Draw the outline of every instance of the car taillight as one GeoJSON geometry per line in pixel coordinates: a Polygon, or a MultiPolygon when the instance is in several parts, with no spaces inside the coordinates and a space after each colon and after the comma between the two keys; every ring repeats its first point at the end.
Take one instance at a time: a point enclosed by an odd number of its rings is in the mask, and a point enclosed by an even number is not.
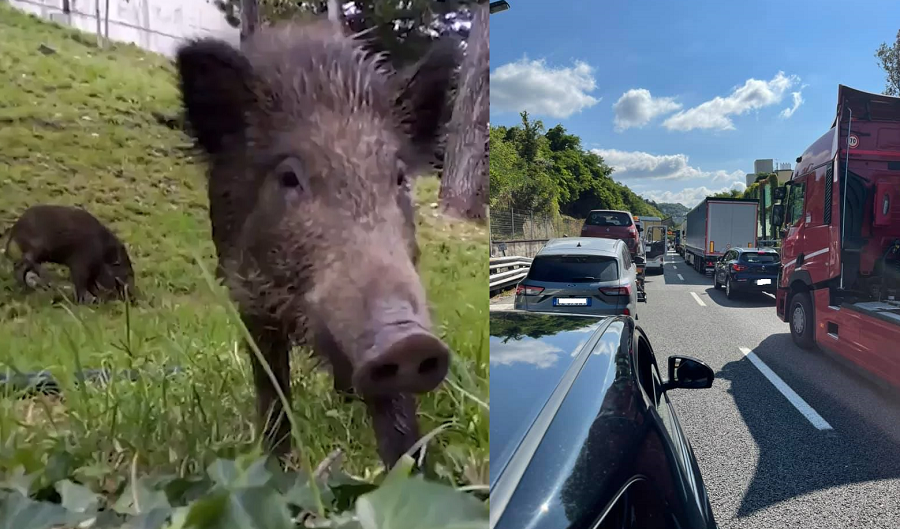
{"type": "Polygon", "coordinates": [[[630,286],[623,286],[619,287],[606,287],[598,289],[604,294],[612,296],[626,296],[630,295],[631,291],[630,286]]]}
{"type": "Polygon", "coordinates": [[[624,308],[622,314],[625,315],[630,315],[630,310],[628,308],[624,308]]]}
{"type": "Polygon", "coordinates": [[[732,263],[731,268],[733,272],[739,272],[744,271],[748,268],[746,266],[738,264],[733,264],[732,263]]]}
{"type": "Polygon", "coordinates": [[[545,289],[542,287],[526,286],[519,284],[516,289],[516,295],[538,295],[545,289]]]}

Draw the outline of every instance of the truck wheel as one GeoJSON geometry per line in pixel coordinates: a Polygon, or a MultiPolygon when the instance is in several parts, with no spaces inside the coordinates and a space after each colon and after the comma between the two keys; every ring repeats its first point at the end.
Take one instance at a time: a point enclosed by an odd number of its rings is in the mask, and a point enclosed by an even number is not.
{"type": "Polygon", "coordinates": [[[815,325],[813,316],[811,299],[808,293],[804,292],[798,292],[791,297],[789,312],[790,329],[792,338],[796,345],[803,349],[810,349],[815,345],[814,334],[815,325]]]}

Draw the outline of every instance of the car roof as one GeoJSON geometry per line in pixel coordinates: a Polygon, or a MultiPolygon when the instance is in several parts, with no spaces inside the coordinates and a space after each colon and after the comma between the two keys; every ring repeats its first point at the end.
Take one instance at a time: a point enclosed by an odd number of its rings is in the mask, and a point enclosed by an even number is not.
{"type": "Polygon", "coordinates": [[[632,218],[633,218],[633,215],[628,211],[621,210],[603,209],[592,209],[594,210],[590,210],[589,214],[592,213],[618,213],[625,214],[632,218]]]}
{"type": "Polygon", "coordinates": [[[490,474],[492,481],[499,476],[532,424],[571,365],[578,357],[578,353],[592,335],[602,328],[609,317],[518,311],[490,311],[490,354],[492,419],[490,426],[490,474]]]}
{"type": "Polygon", "coordinates": [[[592,254],[613,255],[619,250],[620,245],[624,245],[624,242],[618,239],[611,238],[591,237],[566,237],[566,238],[550,239],[538,253],[537,256],[550,255],[592,254]]]}
{"type": "Polygon", "coordinates": [[[764,247],[762,248],[751,248],[735,247],[734,249],[740,252],[764,253],[778,253],[777,249],[764,247]]]}
{"type": "Polygon", "coordinates": [[[596,468],[611,469],[633,465],[632,459],[644,435],[645,411],[638,403],[640,396],[633,368],[633,340],[636,334],[644,335],[629,316],[594,316],[518,311],[491,311],[490,317],[491,420],[490,425],[490,489],[492,527],[508,528],[531,527],[568,527],[594,504],[605,505],[614,498],[622,484],[620,472],[598,473],[596,468]],[[588,432],[590,438],[607,441],[590,454],[590,465],[583,463],[588,432]]]}

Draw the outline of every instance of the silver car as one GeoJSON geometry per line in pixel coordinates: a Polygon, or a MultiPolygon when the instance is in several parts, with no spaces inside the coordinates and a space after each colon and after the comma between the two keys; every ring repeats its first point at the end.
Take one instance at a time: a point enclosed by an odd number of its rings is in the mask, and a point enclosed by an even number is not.
{"type": "Polygon", "coordinates": [[[626,244],[622,240],[590,237],[552,239],[534,257],[527,276],[517,286],[514,308],[520,310],[605,315],[625,314],[635,317],[638,298],[636,284],[637,267],[632,260],[626,244]]]}

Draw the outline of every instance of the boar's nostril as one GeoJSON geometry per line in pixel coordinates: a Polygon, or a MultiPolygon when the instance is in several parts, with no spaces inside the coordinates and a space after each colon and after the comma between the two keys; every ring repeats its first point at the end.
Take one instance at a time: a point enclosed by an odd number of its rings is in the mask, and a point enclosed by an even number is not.
{"type": "Polygon", "coordinates": [[[402,393],[423,393],[435,389],[447,375],[450,351],[448,347],[439,339],[418,325],[408,324],[406,325],[391,325],[382,330],[372,348],[365,353],[360,363],[354,366],[353,384],[362,395],[382,395],[402,393]]]}
{"type": "Polygon", "coordinates": [[[371,377],[373,382],[378,383],[389,379],[397,375],[399,371],[399,366],[395,363],[388,363],[375,367],[372,371],[371,377]]]}
{"type": "Polygon", "coordinates": [[[418,373],[425,375],[437,369],[439,365],[439,360],[435,357],[430,357],[420,363],[418,369],[418,373]]]}

